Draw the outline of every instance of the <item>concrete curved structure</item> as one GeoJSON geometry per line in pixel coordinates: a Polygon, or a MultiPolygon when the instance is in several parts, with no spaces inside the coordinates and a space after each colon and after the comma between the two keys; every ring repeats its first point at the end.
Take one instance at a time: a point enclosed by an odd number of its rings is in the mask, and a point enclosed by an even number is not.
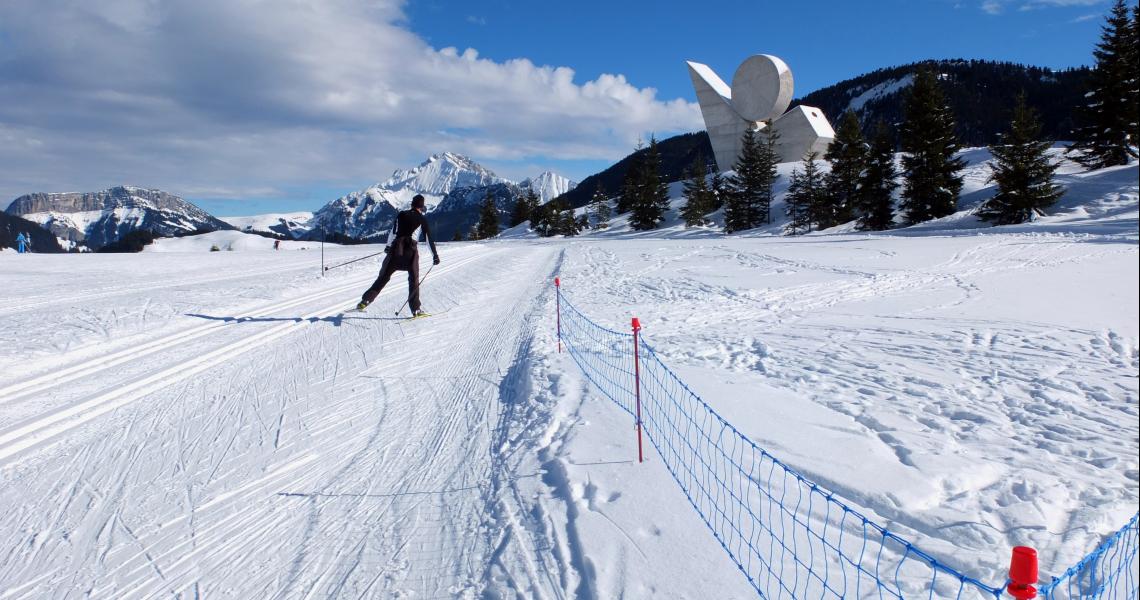
{"type": "Polygon", "coordinates": [[[834,138],[834,130],[819,108],[800,106],[787,110],[793,97],[794,82],[790,68],[778,57],[760,54],[749,57],[735,71],[731,88],[707,65],[690,61],[687,63],[713,149],[718,169],[722,171],[731,169],[740,153],[742,137],[747,129],[760,130],[765,126],[763,121],[771,120],[773,130],[780,134],[776,147],[780,162],[797,161],[810,151],[823,153],[834,138]]]}
{"type": "Polygon", "coordinates": [[[794,82],[791,71],[781,59],[770,55],[755,55],[746,59],[737,69],[732,80],[732,104],[740,116],[747,120],[758,121],[777,118],[785,113],[793,97],[794,82]]]}

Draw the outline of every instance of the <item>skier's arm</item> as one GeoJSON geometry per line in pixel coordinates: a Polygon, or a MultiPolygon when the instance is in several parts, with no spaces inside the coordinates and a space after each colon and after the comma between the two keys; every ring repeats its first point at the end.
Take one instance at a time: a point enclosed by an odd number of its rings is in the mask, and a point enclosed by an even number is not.
{"type": "Polygon", "coordinates": [[[397,217],[393,219],[392,227],[389,232],[386,242],[384,252],[387,253],[390,251],[393,240],[397,230],[399,218],[397,214],[397,217]]]}
{"type": "Polygon", "coordinates": [[[432,236],[430,233],[430,229],[428,224],[428,220],[424,217],[422,222],[422,226],[425,238],[428,243],[432,253],[434,264],[439,264],[439,256],[432,236]]]}

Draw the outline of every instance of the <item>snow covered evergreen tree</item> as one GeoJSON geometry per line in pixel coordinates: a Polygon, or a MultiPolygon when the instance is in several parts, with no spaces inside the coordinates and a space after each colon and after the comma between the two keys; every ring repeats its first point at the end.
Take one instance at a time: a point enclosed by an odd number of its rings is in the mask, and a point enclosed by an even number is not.
{"type": "Polygon", "coordinates": [[[655,138],[651,138],[649,146],[645,154],[641,167],[641,181],[630,208],[630,227],[635,230],[648,230],[655,229],[663,218],[669,204],[667,187],[660,174],[661,159],[655,138]]]}
{"type": "Polygon", "coordinates": [[[527,188],[522,196],[516,199],[515,205],[512,211],[510,222],[512,227],[527,221],[531,221],[531,227],[533,230],[534,221],[533,216],[540,204],[540,199],[537,192],[531,188],[527,188]]]}
{"type": "Polygon", "coordinates": [[[709,184],[712,204],[712,212],[721,209],[725,204],[729,192],[727,184],[722,174],[718,171],[714,170],[709,184]]]}
{"type": "Polygon", "coordinates": [[[1137,64],[1140,60],[1137,48],[1136,13],[1131,18],[1123,0],[1117,0],[1102,30],[1101,39],[1093,53],[1096,60],[1096,65],[1089,79],[1089,91],[1086,96],[1087,104],[1077,110],[1078,127],[1075,142],[1068,151],[1074,159],[1090,169],[1126,164],[1131,156],[1136,158],[1137,130],[1138,112],[1137,101],[1140,96],[1138,92],[1137,64]]]}
{"type": "Polygon", "coordinates": [[[771,224],[771,204],[774,199],[773,187],[778,177],[777,166],[779,162],[779,154],[775,148],[780,136],[772,127],[772,120],[766,120],[763,127],[759,133],[760,153],[759,169],[761,177],[760,193],[757,211],[760,220],[757,225],[761,222],[771,224]]]}
{"type": "Polygon", "coordinates": [[[865,169],[860,179],[858,189],[859,220],[858,227],[863,230],[887,230],[893,225],[894,217],[893,191],[898,187],[894,158],[894,141],[892,133],[884,121],[880,120],[877,124],[873,139],[867,157],[865,169]]]}
{"type": "Polygon", "coordinates": [[[1140,148],[1140,1],[1133,6],[1131,30],[1130,37],[1131,41],[1129,45],[1132,50],[1132,56],[1128,61],[1132,68],[1131,76],[1132,82],[1130,89],[1130,99],[1128,103],[1132,108],[1133,112],[1132,119],[1133,125],[1131,133],[1131,146],[1140,148]]]}
{"type": "Polygon", "coordinates": [[[608,227],[611,216],[611,210],[608,198],[606,196],[603,186],[599,183],[596,188],[587,212],[590,220],[591,220],[590,227],[595,230],[603,229],[608,227]]]}
{"type": "Polygon", "coordinates": [[[816,218],[821,229],[827,228],[850,221],[854,217],[859,196],[859,183],[867,162],[868,147],[862,133],[858,118],[853,110],[848,109],[843,116],[835,136],[824,157],[831,165],[830,173],[825,178],[827,190],[826,197],[816,218]]]}
{"type": "Polygon", "coordinates": [[[556,234],[558,213],[553,205],[557,202],[553,199],[551,202],[540,205],[531,212],[531,230],[543,237],[548,237],[556,234]]]}
{"type": "Polygon", "coordinates": [[[476,228],[478,239],[489,239],[498,235],[500,231],[499,216],[492,193],[488,190],[480,211],[480,218],[476,228]]]}
{"type": "Polygon", "coordinates": [[[557,233],[568,237],[578,235],[583,228],[583,224],[581,220],[575,217],[573,209],[566,209],[558,212],[558,222],[557,233]]]}
{"type": "Polygon", "coordinates": [[[710,222],[705,216],[714,210],[715,199],[708,183],[706,165],[703,157],[698,153],[693,165],[687,169],[687,178],[683,185],[683,192],[686,202],[681,211],[681,215],[686,227],[703,226],[710,222]]]}
{"type": "Polygon", "coordinates": [[[530,220],[530,207],[526,199],[526,196],[520,196],[515,200],[515,204],[512,210],[510,222],[510,226],[513,227],[530,220]]]}
{"type": "Polygon", "coordinates": [[[620,192],[616,204],[616,214],[624,214],[630,212],[637,199],[641,196],[645,178],[645,155],[641,152],[643,144],[639,141],[635,150],[630,159],[630,163],[624,176],[620,192]]]}
{"type": "Polygon", "coordinates": [[[1021,223],[1031,220],[1057,201],[1064,191],[1052,181],[1058,165],[1050,160],[1046,153],[1052,143],[1040,139],[1042,127],[1033,110],[1027,104],[1024,93],[1017,99],[1010,131],[1003,135],[1000,143],[989,148],[993,156],[993,172],[989,180],[997,183],[998,190],[995,195],[982,206],[977,213],[980,218],[998,225],[1021,223]]]}
{"type": "Polygon", "coordinates": [[[765,122],[758,136],[756,131],[750,128],[746,130],[742,137],[742,148],[734,167],[734,174],[727,179],[728,196],[725,201],[725,230],[729,233],[753,228],[770,221],[771,189],[775,178],[774,145],[775,135],[770,132],[770,122],[765,122]]]}
{"type": "Polygon", "coordinates": [[[826,192],[823,178],[819,172],[817,163],[818,153],[814,152],[809,152],[804,155],[802,162],[803,171],[795,170],[793,172],[789,188],[785,197],[786,207],[786,213],[789,218],[788,233],[795,235],[809,232],[815,219],[813,212],[818,209],[826,192]]]}
{"type": "Polygon", "coordinates": [[[963,181],[958,172],[965,166],[965,161],[954,154],[961,148],[954,131],[954,120],[934,73],[925,67],[917,71],[904,107],[905,114],[901,135],[904,181],[901,206],[909,225],[949,215],[955,212],[963,181]]]}

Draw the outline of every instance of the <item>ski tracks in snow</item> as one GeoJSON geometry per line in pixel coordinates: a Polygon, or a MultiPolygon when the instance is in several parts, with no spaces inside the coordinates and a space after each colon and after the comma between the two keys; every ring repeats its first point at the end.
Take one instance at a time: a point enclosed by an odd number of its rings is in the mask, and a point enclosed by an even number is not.
{"type": "Polygon", "coordinates": [[[549,407],[532,401],[533,328],[544,320],[556,250],[543,246],[507,247],[492,245],[464,247],[433,272],[424,289],[426,307],[448,312],[413,323],[386,317],[404,295],[403,281],[394,281],[365,316],[339,315],[374,274],[333,282],[327,290],[196,325],[154,340],[132,353],[126,350],[11,383],[0,391],[2,477],[0,538],[11,541],[0,555],[0,585],[13,598],[90,596],[140,598],[159,595],[265,597],[472,597],[487,592],[565,598],[577,583],[574,561],[556,560],[544,521],[533,513],[533,498],[544,474],[528,451],[545,430],[549,407]]]}
{"type": "Polygon", "coordinates": [[[1044,564],[1073,564],[1120,522],[1102,522],[1136,509],[1136,456],[1137,382],[1140,368],[1135,338],[1108,328],[1065,326],[1064,311],[1096,310],[1082,294],[1082,303],[1069,301],[1065,284],[1048,288],[1048,279],[1135,265],[1136,245],[1058,236],[997,235],[944,241],[948,254],[897,255],[889,239],[753,241],[712,246],[640,249],[604,244],[577,247],[562,286],[579,307],[606,323],[639,315],[655,348],[671,366],[708,370],[745,387],[714,387],[709,400],[763,444],[815,479],[886,519],[920,534],[925,543],[979,572],[1000,571],[1000,563],[984,553],[1010,543],[1042,547],[1044,564]],[[879,463],[880,478],[862,479],[825,459],[819,448],[860,439],[861,452],[894,457],[896,464],[879,463]],[[814,444],[786,438],[778,431],[748,424],[783,417],[801,420],[807,414],[834,429],[814,444]],[[799,397],[831,410],[839,419],[786,405],[799,397]],[[1043,310],[1025,295],[1054,294],[1061,308],[1043,310]],[[1096,469],[1095,486],[1088,481],[1090,465],[1096,469]],[[1025,315],[1006,307],[1027,306],[1025,315]]]}

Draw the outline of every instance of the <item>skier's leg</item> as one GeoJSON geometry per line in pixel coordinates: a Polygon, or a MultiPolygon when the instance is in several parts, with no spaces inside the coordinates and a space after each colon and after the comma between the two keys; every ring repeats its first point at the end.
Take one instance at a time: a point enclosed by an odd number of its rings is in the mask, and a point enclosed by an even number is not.
{"type": "Polygon", "coordinates": [[[413,252],[411,263],[408,268],[409,302],[409,306],[413,314],[420,310],[421,306],[419,294],[419,261],[418,252],[413,252]]]}
{"type": "Polygon", "coordinates": [[[390,255],[385,258],[380,272],[377,278],[370,288],[363,293],[362,300],[364,303],[369,304],[373,301],[390,279],[394,270],[391,257],[390,255]]]}

